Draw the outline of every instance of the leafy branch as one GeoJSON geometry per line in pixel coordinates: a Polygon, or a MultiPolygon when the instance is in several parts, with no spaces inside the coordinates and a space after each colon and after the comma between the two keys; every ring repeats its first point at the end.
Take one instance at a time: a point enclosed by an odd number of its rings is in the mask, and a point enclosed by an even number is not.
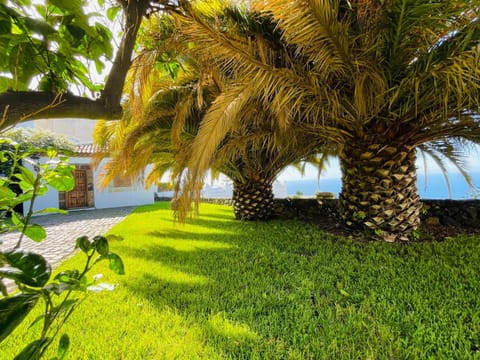
{"type": "MultiPolygon", "coordinates": [[[[15,328],[20,325],[33,308],[37,305],[41,298],[44,303],[44,312],[31,323],[43,322],[41,332],[38,338],[27,345],[14,359],[19,360],[40,360],[58,336],[63,326],[80,303],[86,298],[88,290],[94,285],[96,280],[87,280],[87,274],[96,264],[104,260],[108,261],[110,269],[117,274],[124,274],[124,267],[121,257],[110,251],[108,236],[96,236],[91,240],[84,235],[76,240],[76,247],[85,254],[86,260],[83,268],[59,272],[51,281],[52,267],[42,255],[20,249],[24,235],[37,242],[44,240],[46,236],[45,229],[37,224],[29,224],[34,213],[33,205],[36,198],[47,192],[47,185],[61,191],[68,191],[74,187],[73,166],[68,164],[68,158],[62,156],[55,150],[47,150],[46,155],[50,160],[43,164],[30,160],[31,156],[38,153],[39,149],[20,150],[20,145],[4,138],[0,143],[1,147],[0,156],[2,161],[1,172],[0,193],[1,231],[20,231],[19,241],[13,249],[0,252],[0,290],[3,295],[0,298],[0,342],[10,335],[15,328]],[[26,201],[30,201],[29,209],[25,217],[15,211],[15,206],[26,201]],[[2,279],[14,281],[20,291],[10,295],[2,279]],[[25,161],[33,164],[33,171],[24,166],[25,161]],[[11,188],[16,186],[22,191],[19,195],[11,188]]],[[[59,338],[56,360],[64,359],[70,346],[70,340],[66,333],[59,338]]],[[[64,212],[58,209],[46,209],[41,212],[64,212]]],[[[118,235],[112,238],[119,239],[118,235]]]]}

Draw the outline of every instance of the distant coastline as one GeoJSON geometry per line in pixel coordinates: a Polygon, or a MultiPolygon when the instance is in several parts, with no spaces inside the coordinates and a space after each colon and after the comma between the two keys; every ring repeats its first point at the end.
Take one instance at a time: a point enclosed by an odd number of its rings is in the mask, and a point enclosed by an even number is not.
{"type": "MultiPolygon", "coordinates": [[[[421,198],[428,199],[453,199],[460,200],[473,198],[474,192],[467,184],[460,173],[454,173],[448,175],[451,191],[450,195],[448,189],[444,176],[440,173],[433,173],[427,175],[427,180],[426,184],[424,174],[418,174],[418,190],[421,198]]],[[[337,198],[341,188],[341,180],[329,178],[327,179],[320,178],[320,180],[314,179],[291,180],[286,181],[287,191],[289,196],[299,195],[300,193],[304,196],[314,196],[317,191],[336,193],[337,198]]],[[[470,174],[476,189],[477,198],[480,196],[480,171],[470,174]]]]}

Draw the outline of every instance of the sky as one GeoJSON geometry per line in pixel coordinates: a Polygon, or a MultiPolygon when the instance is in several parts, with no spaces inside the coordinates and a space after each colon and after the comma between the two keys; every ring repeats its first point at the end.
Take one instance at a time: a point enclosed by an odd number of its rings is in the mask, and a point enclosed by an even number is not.
{"type": "MultiPolygon", "coordinates": [[[[292,167],[288,167],[280,173],[278,180],[283,181],[288,181],[304,179],[309,180],[318,179],[318,170],[312,166],[307,165],[305,175],[302,177],[298,171],[292,167]]],[[[466,167],[469,172],[474,173],[480,173],[480,147],[477,147],[477,150],[470,153],[466,160],[466,167]]],[[[321,175],[321,179],[339,179],[341,176],[338,160],[337,158],[330,160],[330,165],[321,175]]],[[[441,173],[441,169],[434,163],[430,160],[427,160],[427,174],[432,174],[441,173]]],[[[424,168],[423,160],[417,158],[417,164],[418,174],[424,174],[424,168]]],[[[447,168],[448,174],[455,174],[459,172],[453,165],[447,164],[447,168]]]]}

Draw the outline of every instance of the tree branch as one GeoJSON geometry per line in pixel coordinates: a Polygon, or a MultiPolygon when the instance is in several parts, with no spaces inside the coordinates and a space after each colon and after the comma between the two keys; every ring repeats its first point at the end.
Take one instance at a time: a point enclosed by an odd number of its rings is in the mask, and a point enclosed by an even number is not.
{"type": "Polygon", "coordinates": [[[133,50],[139,28],[143,17],[147,11],[150,1],[146,0],[121,1],[125,14],[125,29],[111,70],[100,98],[95,100],[66,93],[56,94],[48,92],[26,91],[17,92],[11,91],[0,94],[0,114],[4,114],[0,121],[0,130],[24,121],[37,119],[74,118],[97,119],[118,119],[122,116],[121,98],[127,73],[131,65],[133,50]]]}
{"type": "Polygon", "coordinates": [[[137,0],[135,1],[124,1],[122,4],[125,16],[125,30],[111,70],[105,85],[101,98],[104,102],[106,108],[112,111],[116,111],[115,107],[120,107],[121,98],[127,73],[132,63],[132,55],[138,31],[143,17],[146,13],[150,2],[147,0],[137,0]]]}
{"type": "Polygon", "coordinates": [[[0,129],[6,128],[21,122],[37,119],[74,118],[97,119],[117,119],[121,117],[121,108],[112,109],[108,109],[105,104],[101,99],[95,100],[66,93],[57,94],[49,92],[23,91],[16,92],[10,91],[5,93],[0,93],[0,111],[3,115],[3,121],[0,125],[0,129]]]}

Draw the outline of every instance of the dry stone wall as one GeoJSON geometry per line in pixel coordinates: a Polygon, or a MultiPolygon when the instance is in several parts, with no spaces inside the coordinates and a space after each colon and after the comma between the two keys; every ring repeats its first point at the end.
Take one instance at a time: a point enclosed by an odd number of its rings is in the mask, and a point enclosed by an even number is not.
{"type": "MultiPolygon", "coordinates": [[[[424,210],[421,215],[422,221],[430,222],[432,225],[438,224],[450,226],[458,226],[476,228],[480,228],[480,200],[434,200],[424,199],[422,201],[424,205],[424,210]]],[[[337,199],[325,199],[319,200],[313,199],[275,199],[274,202],[276,217],[282,219],[305,219],[317,217],[330,217],[339,218],[337,199]]],[[[210,203],[232,205],[231,199],[205,199],[202,201],[210,203]]]]}

